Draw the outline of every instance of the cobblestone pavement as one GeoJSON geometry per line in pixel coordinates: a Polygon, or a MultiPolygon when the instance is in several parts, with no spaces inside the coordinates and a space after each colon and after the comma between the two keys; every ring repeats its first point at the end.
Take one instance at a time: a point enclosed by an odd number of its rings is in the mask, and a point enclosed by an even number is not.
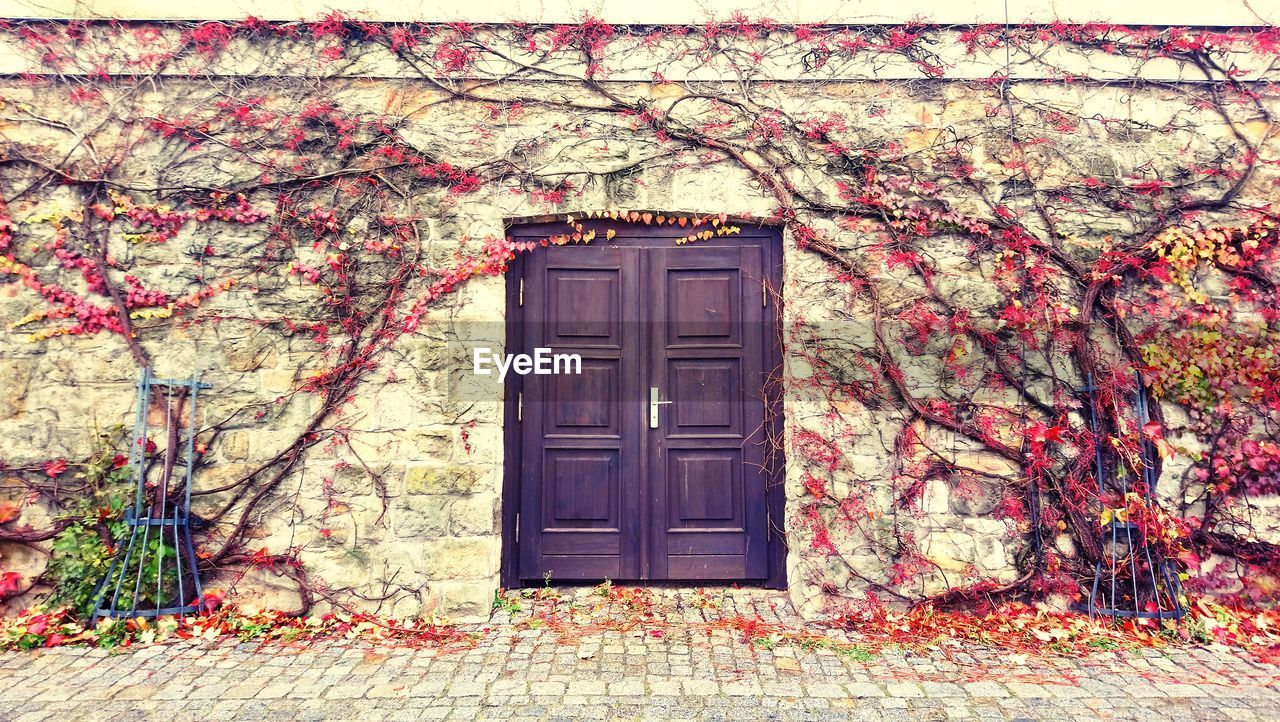
{"type": "Polygon", "coordinates": [[[739,633],[706,623],[717,615],[736,613],[794,622],[782,596],[756,591],[727,591],[718,610],[691,604],[691,592],[658,591],[664,624],[615,624],[610,628],[552,620],[532,621],[530,609],[499,611],[470,647],[448,650],[353,640],[328,640],[299,644],[183,641],[114,652],[83,648],[0,653],[0,720],[160,719],[195,720],[426,720],[430,719],[571,720],[948,720],[1063,720],[1134,719],[1280,720],[1279,668],[1208,649],[1100,653],[1087,659],[1023,658],[986,647],[916,653],[886,650],[874,655],[744,643],[739,633]]]}

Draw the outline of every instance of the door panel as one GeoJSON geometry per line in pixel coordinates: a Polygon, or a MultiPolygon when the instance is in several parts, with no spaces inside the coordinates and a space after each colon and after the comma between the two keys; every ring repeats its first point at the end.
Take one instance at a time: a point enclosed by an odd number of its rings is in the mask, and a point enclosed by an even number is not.
{"type": "Polygon", "coordinates": [[[740,358],[700,358],[696,359],[676,358],[669,360],[669,395],[674,401],[670,412],[670,436],[693,437],[709,434],[726,435],[736,438],[742,438],[742,408],[734,399],[725,395],[724,390],[744,387],[740,358]]]}
{"type": "Polygon", "coordinates": [[[520,353],[547,346],[554,353],[576,353],[582,357],[582,375],[522,376],[523,406],[519,426],[520,453],[517,570],[520,580],[564,579],[763,581],[768,576],[764,384],[767,334],[773,332],[762,311],[762,279],[767,275],[765,237],[673,248],[669,238],[619,238],[620,243],[554,247],[529,254],[525,259],[520,353]],[[656,387],[661,398],[656,429],[650,427],[650,389],[656,387]]]}
{"type": "Polygon", "coordinates": [[[671,404],[661,410],[659,428],[652,431],[648,452],[649,476],[657,492],[653,497],[655,512],[648,528],[652,578],[676,580],[763,578],[767,576],[764,441],[764,328],[762,310],[763,253],[760,245],[646,249],[647,284],[650,300],[663,308],[666,332],[651,334],[649,360],[650,381],[671,404]]]}
{"type": "Polygon", "coordinates": [[[519,571],[521,578],[538,579],[548,572],[561,579],[636,578],[640,573],[640,523],[632,511],[640,505],[640,488],[632,481],[640,475],[640,423],[627,408],[624,390],[635,385],[639,366],[634,351],[639,345],[635,316],[637,285],[624,281],[639,274],[638,256],[620,248],[554,248],[529,256],[522,352],[545,346],[553,353],[575,353],[582,357],[582,375],[524,375],[523,398],[519,571]]]}
{"type": "Polygon", "coordinates": [[[667,481],[671,503],[668,507],[668,529],[673,532],[695,529],[714,529],[736,531],[743,529],[742,460],[740,450],[734,449],[707,450],[703,449],[675,449],[668,452],[667,481]]]}
{"type": "MultiPolygon", "coordinates": [[[[543,384],[547,391],[547,412],[544,416],[544,435],[551,438],[578,435],[601,435],[619,439],[623,414],[622,403],[622,359],[583,357],[579,375],[558,374],[547,377],[543,384]]],[[[565,348],[553,345],[553,349],[565,348]]]]}

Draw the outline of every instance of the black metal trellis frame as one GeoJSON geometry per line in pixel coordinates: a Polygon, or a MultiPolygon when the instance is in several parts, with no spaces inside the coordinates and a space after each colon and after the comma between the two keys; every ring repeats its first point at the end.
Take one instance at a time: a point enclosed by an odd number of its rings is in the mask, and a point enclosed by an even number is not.
{"type": "Polygon", "coordinates": [[[199,612],[202,589],[191,534],[190,506],[199,390],[210,388],[195,374],[189,379],[156,379],[146,367],[137,385],[137,408],[129,458],[136,488],[134,503],[124,512],[129,538],[118,541],[116,552],[95,593],[93,621],[103,618],[148,618],[199,612]],[[152,415],[159,415],[163,446],[156,444],[152,452],[152,415]],[[172,553],[172,561],[166,571],[165,557],[172,553]]]}
{"type": "MultiPolygon", "coordinates": [[[[1187,613],[1181,604],[1182,589],[1174,562],[1153,553],[1141,527],[1114,514],[1101,525],[1102,545],[1109,548],[1095,564],[1094,576],[1087,604],[1081,606],[1092,617],[1101,615],[1116,618],[1179,620],[1187,613]],[[1132,608],[1119,604],[1127,595],[1132,601],[1132,608]],[[1146,608],[1144,602],[1154,602],[1154,611],[1146,608]]],[[[1109,469],[1102,443],[1103,427],[1097,406],[1097,388],[1091,375],[1086,388],[1080,390],[1088,399],[1089,423],[1095,439],[1095,469],[1099,497],[1106,505],[1108,483],[1123,502],[1131,491],[1127,477],[1116,462],[1109,469]]],[[[1142,483],[1140,490],[1147,505],[1154,504],[1157,477],[1156,468],[1156,449],[1143,430],[1150,420],[1148,410],[1149,397],[1140,372],[1135,370],[1136,387],[1135,402],[1139,435],[1139,471],[1142,483]]]]}

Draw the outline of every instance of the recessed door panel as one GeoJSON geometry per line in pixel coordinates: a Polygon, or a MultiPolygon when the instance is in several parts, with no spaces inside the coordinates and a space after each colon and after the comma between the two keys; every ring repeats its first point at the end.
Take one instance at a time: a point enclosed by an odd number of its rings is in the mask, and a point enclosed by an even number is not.
{"type": "Polygon", "coordinates": [[[543,516],[543,531],[586,528],[618,530],[620,481],[618,451],[613,449],[547,449],[543,482],[545,488],[543,516]]]}
{"type": "Polygon", "coordinates": [[[622,359],[583,358],[579,374],[555,374],[544,377],[548,395],[545,418],[545,436],[552,437],[570,435],[591,435],[619,437],[622,417],[622,359]]]}
{"type": "Polygon", "coordinates": [[[671,411],[672,434],[726,434],[741,438],[742,401],[747,394],[743,394],[742,362],[741,358],[677,358],[669,361],[668,385],[673,401],[671,411]]]}
{"type": "Polygon", "coordinates": [[[619,347],[621,343],[620,334],[622,281],[619,270],[595,270],[564,268],[551,268],[547,270],[546,287],[549,316],[546,321],[550,331],[547,340],[553,345],[578,346],[608,346],[619,347]]]}
{"type": "Polygon", "coordinates": [[[667,481],[671,502],[668,506],[668,530],[716,529],[743,532],[743,467],[741,449],[673,449],[668,452],[667,481]]]}
{"type": "Polygon", "coordinates": [[[670,343],[738,343],[739,333],[741,285],[740,270],[734,269],[668,269],[666,289],[669,294],[667,317],[670,343]]]}

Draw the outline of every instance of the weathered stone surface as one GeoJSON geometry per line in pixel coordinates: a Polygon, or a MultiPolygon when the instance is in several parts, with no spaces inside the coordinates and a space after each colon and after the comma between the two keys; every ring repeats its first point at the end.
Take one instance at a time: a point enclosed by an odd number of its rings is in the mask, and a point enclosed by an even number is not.
{"type": "Polygon", "coordinates": [[[405,471],[406,489],[409,494],[470,494],[479,488],[486,474],[486,469],[471,466],[454,465],[450,466],[410,466],[405,471]]]}
{"type": "Polygon", "coordinates": [[[422,553],[425,558],[424,571],[434,579],[480,579],[493,574],[495,569],[493,557],[497,547],[491,539],[480,537],[471,538],[441,539],[427,542],[422,545],[422,553]]]}
{"type": "Polygon", "coordinates": [[[270,338],[263,336],[258,336],[253,338],[239,341],[228,342],[223,347],[223,354],[228,368],[234,371],[243,372],[248,372],[275,367],[279,355],[270,338]]]}
{"type": "Polygon", "coordinates": [[[19,415],[25,410],[26,402],[26,394],[32,371],[32,364],[26,360],[18,360],[2,359],[0,363],[0,389],[4,390],[0,395],[0,420],[9,419],[19,415]]]}
{"type": "Polygon", "coordinates": [[[457,536],[468,536],[491,535],[495,533],[497,526],[497,498],[488,494],[454,500],[450,508],[450,533],[457,536]]]}
{"type": "Polygon", "coordinates": [[[410,447],[408,453],[409,458],[415,459],[427,459],[439,462],[448,461],[453,447],[453,433],[446,429],[425,429],[408,432],[410,447]]]}
{"type": "Polygon", "coordinates": [[[947,481],[950,490],[948,495],[949,511],[954,514],[968,516],[980,516],[990,514],[999,502],[1002,494],[1001,485],[989,479],[983,479],[958,473],[947,481]]]}
{"type": "MultiPolygon", "coordinates": [[[[367,378],[325,423],[321,440],[269,494],[246,536],[279,552],[303,544],[309,573],[332,587],[344,582],[375,599],[387,578],[412,591],[387,602],[387,608],[425,614],[435,606],[455,616],[482,615],[497,584],[504,432],[502,388],[490,378],[469,385],[456,348],[461,337],[503,342],[506,278],[475,278],[429,311],[417,331],[397,339],[367,378]]],[[[1003,579],[1024,542],[1005,521],[991,518],[1018,466],[916,424],[910,428],[957,468],[926,476],[920,497],[898,504],[910,480],[896,445],[907,413],[847,391],[876,380],[865,363],[876,342],[869,299],[839,290],[826,259],[799,249],[795,223],[784,229],[785,418],[787,567],[791,592],[807,614],[867,590],[859,575],[885,579],[899,528],[912,530],[922,551],[957,581],[970,568],[1003,579]],[[841,555],[826,554],[810,516],[815,496],[804,485],[808,471],[820,475],[834,499],[851,499],[859,532],[829,504],[817,513],[841,555]],[[791,443],[804,430],[835,442],[839,458],[832,469],[802,457],[791,443]],[[816,386],[826,380],[841,387],[835,394],[816,386]]],[[[458,194],[439,187],[413,199],[423,265],[444,269],[488,238],[503,235],[507,219],[554,218],[596,210],[628,207],[774,216],[779,204],[754,175],[733,162],[703,164],[673,153],[670,164],[614,173],[653,155],[648,141],[631,143],[535,103],[495,124],[490,107],[461,101],[441,105],[442,91],[390,74],[325,81],[323,101],[358,111],[404,113],[403,134],[423,152],[463,168],[511,155],[534,159],[547,177],[564,172],[578,185],[559,203],[541,202],[516,183],[492,193],[458,194]]],[[[898,85],[867,79],[757,89],[801,120],[835,114],[852,120],[843,139],[852,148],[895,149],[918,178],[927,180],[929,148],[964,143],[982,197],[945,199],[952,209],[988,215],[990,202],[1015,200],[1020,172],[1054,187],[1085,171],[1101,178],[1143,178],[1216,149],[1188,143],[1186,133],[1154,131],[1174,117],[1174,99],[1165,91],[1094,85],[1088,93],[1061,83],[1019,83],[1015,93],[1023,102],[1068,105],[1082,118],[1107,118],[1100,132],[1058,133],[1019,110],[1029,138],[1052,138],[1063,158],[1027,143],[1024,172],[1011,165],[1007,134],[990,132],[991,112],[1004,112],[998,87],[940,82],[898,85]]],[[[229,421],[196,481],[196,489],[225,485],[297,445],[325,398],[307,385],[336,362],[332,349],[321,352],[305,322],[320,320],[325,299],[290,273],[255,273],[252,283],[203,302],[215,324],[180,325],[141,334],[160,371],[182,377],[199,368],[211,384],[201,426],[229,421]]],[[[129,423],[136,366],[120,338],[107,334],[53,338],[34,346],[19,329],[0,338],[0,463],[34,468],[53,457],[86,458],[101,429],[129,423]]],[[[948,334],[900,349],[925,286],[908,264],[882,264],[879,233],[854,219],[819,218],[811,225],[861,262],[883,286],[882,312],[907,388],[925,401],[937,396],[1011,409],[1020,402],[1010,391],[967,387],[947,372],[948,334]]],[[[136,259],[143,283],[187,289],[199,279],[181,249],[217,245],[199,278],[258,257],[269,235],[264,227],[238,226],[217,234],[190,224],[169,244],[132,244],[112,232],[111,254],[136,259]]],[[[982,315],[1005,300],[990,259],[954,233],[936,233],[921,246],[937,269],[932,281],[946,302],[973,311],[973,329],[1007,334],[1000,319],[982,315]]],[[[618,93],[691,115],[699,105],[680,82],[654,81],[647,71],[635,82],[609,82],[618,93]]],[[[1132,231],[1121,215],[1086,219],[1054,211],[1064,242],[1132,231]]],[[[206,185],[260,174],[193,159],[165,181],[206,185]]],[[[32,310],[30,289],[8,282],[0,286],[0,325],[7,327],[32,310]]],[[[297,603],[282,580],[254,571],[235,593],[297,603]]],[[[792,168],[784,174],[819,200],[839,201],[834,179],[792,168]]],[[[6,81],[4,95],[34,108],[58,90],[6,81]]],[[[154,181],[160,148],[139,148],[137,162],[118,169],[154,181]]],[[[1230,129],[1198,110],[1177,123],[1227,138],[1230,129]]],[[[32,242],[48,242],[53,231],[28,220],[42,209],[13,210],[32,242]]],[[[148,98],[161,106],[193,88],[169,77],[148,98]]],[[[236,500],[232,492],[198,498],[195,511],[209,514],[236,500]]],[[[73,207],[72,189],[53,188],[41,206],[73,207]]],[[[322,265],[324,256],[305,241],[292,250],[304,262],[322,265]]],[[[565,91],[543,84],[512,90],[547,100],[565,91]]],[[[1037,373],[1068,377],[1068,370],[1029,355],[1037,373]]],[[[1241,196],[1268,196],[1276,178],[1267,176],[1241,196]]],[[[273,476],[273,467],[243,487],[251,495],[273,476]]],[[[1241,123],[1245,137],[1260,138],[1266,123],[1241,123]]],[[[1165,468],[1174,479],[1187,468],[1181,458],[1165,468]]],[[[370,219],[359,219],[347,232],[358,237],[370,219]]],[[[1059,549],[1074,551],[1065,536],[1054,541],[1059,549]]],[[[7,135],[12,143],[46,142],[7,135]]]]}
{"type": "Polygon", "coordinates": [[[225,459],[232,461],[243,461],[249,457],[250,449],[250,443],[249,436],[246,432],[240,431],[231,431],[223,435],[222,439],[221,452],[225,459]]]}
{"type": "Polygon", "coordinates": [[[437,585],[441,594],[439,610],[441,614],[450,619],[474,619],[487,617],[493,605],[495,589],[489,588],[494,584],[489,580],[470,580],[451,583],[447,582],[437,585]]]}
{"type": "Polygon", "coordinates": [[[396,535],[404,539],[411,540],[427,539],[444,536],[448,532],[449,509],[454,500],[447,496],[412,495],[397,499],[392,510],[396,535]]]}

